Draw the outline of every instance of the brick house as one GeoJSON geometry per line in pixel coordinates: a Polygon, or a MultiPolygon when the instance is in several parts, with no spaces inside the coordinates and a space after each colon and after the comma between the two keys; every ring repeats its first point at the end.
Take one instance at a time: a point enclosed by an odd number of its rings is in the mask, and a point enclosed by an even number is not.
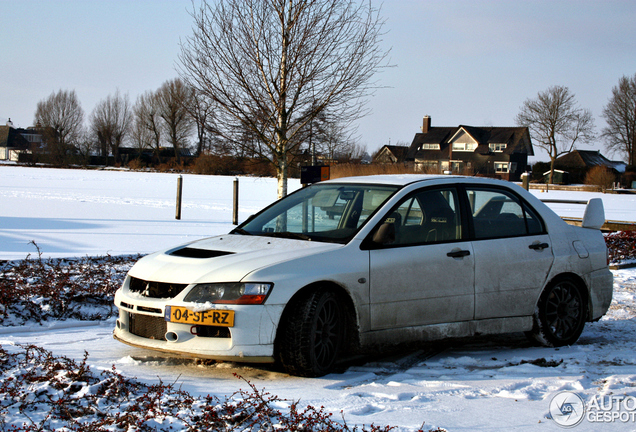
{"type": "Polygon", "coordinates": [[[463,125],[448,127],[436,127],[431,125],[431,119],[428,115],[423,118],[422,132],[416,134],[408,152],[407,161],[412,161],[418,170],[434,173],[452,172],[454,174],[480,175],[518,182],[522,173],[526,171],[528,163],[528,156],[534,155],[528,127],[478,127],[463,125]]]}

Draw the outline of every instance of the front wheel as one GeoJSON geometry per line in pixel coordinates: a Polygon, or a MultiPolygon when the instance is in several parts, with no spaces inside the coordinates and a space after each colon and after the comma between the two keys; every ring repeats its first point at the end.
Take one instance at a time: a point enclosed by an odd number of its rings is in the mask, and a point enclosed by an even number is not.
{"type": "Polygon", "coordinates": [[[575,344],[583,330],[586,321],[587,309],[587,297],[579,285],[572,278],[560,278],[552,283],[545,289],[540,298],[535,312],[533,329],[527,333],[529,337],[546,346],[553,347],[565,346],[575,344]]]}
{"type": "Polygon", "coordinates": [[[322,376],[330,372],[336,360],[341,349],[344,337],[344,328],[343,309],[338,297],[331,291],[314,291],[292,304],[289,312],[284,318],[282,332],[279,336],[279,358],[286,371],[293,375],[312,377],[322,376]]]}

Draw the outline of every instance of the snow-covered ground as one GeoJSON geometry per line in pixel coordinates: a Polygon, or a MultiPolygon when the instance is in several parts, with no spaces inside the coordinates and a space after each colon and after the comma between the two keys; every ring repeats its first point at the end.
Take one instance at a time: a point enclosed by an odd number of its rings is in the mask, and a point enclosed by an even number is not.
{"type": "MultiPolygon", "coordinates": [[[[574,391],[589,402],[600,402],[575,430],[636,430],[636,421],[628,415],[636,410],[636,269],[616,270],[614,300],[609,314],[597,323],[588,324],[577,345],[554,349],[532,347],[520,334],[478,338],[416,347],[411,350],[353,362],[340,372],[316,379],[292,377],[268,368],[224,363],[209,365],[186,359],[173,358],[120,344],[112,339],[113,320],[97,324],[66,321],[47,326],[0,327],[0,345],[6,347],[16,344],[37,344],[56,354],[81,359],[87,350],[91,367],[107,369],[114,365],[123,373],[146,382],[177,382],[189,393],[227,395],[246,385],[231,374],[237,373],[275,395],[338,413],[342,410],[348,424],[390,424],[406,431],[437,426],[453,431],[560,430],[548,416],[551,399],[562,390],[574,391]],[[612,422],[589,421],[605,411],[629,414],[612,422]],[[624,398],[624,405],[611,404],[613,395],[624,398]]],[[[145,253],[202,237],[226,232],[231,229],[231,197],[233,177],[184,176],[182,221],[174,219],[177,174],[42,169],[0,165],[0,259],[18,259],[37,252],[30,241],[34,241],[45,256],[72,256],[145,253]]],[[[240,178],[240,217],[241,221],[276,198],[274,179],[240,178]]],[[[636,221],[636,199],[631,196],[598,194],[604,200],[607,219],[636,221]]],[[[550,191],[546,199],[588,199],[597,194],[550,191]]],[[[554,207],[560,215],[581,217],[584,206],[554,207]]],[[[290,190],[300,186],[292,180],[290,190]]]]}
{"type": "MultiPolygon", "coordinates": [[[[225,233],[232,229],[232,194],[234,177],[183,175],[182,209],[181,220],[175,219],[178,174],[146,173],[125,171],[33,168],[0,165],[0,259],[19,259],[36,252],[31,240],[39,246],[45,257],[59,257],[147,253],[200,238],[225,233]]],[[[241,221],[276,199],[276,180],[272,178],[241,177],[239,181],[239,217],[241,221]]],[[[290,191],[300,187],[298,180],[290,180],[290,191]]]]}

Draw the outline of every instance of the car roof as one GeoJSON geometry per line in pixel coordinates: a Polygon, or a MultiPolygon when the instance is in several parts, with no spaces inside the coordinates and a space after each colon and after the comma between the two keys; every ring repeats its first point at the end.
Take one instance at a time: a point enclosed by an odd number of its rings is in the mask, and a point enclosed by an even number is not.
{"type": "Polygon", "coordinates": [[[374,175],[364,176],[346,177],[329,180],[322,183],[346,183],[369,184],[376,184],[402,186],[419,182],[454,179],[458,181],[472,181],[479,179],[479,183],[496,183],[501,181],[494,179],[489,179],[481,177],[477,178],[473,177],[454,175],[428,174],[398,174],[392,175],[374,175]]]}

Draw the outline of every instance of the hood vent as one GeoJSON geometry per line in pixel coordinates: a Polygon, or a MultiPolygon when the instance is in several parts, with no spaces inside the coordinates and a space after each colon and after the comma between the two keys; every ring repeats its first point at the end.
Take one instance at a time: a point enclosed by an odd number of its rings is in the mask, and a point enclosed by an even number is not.
{"type": "Polygon", "coordinates": [[[175,256],[191,258],[197,258],[201,259],[212,258],[227,255],[233,254],[233,252],[221,251],[209,250],[186,247],[174,251],[169,254],[175,256]]]}

